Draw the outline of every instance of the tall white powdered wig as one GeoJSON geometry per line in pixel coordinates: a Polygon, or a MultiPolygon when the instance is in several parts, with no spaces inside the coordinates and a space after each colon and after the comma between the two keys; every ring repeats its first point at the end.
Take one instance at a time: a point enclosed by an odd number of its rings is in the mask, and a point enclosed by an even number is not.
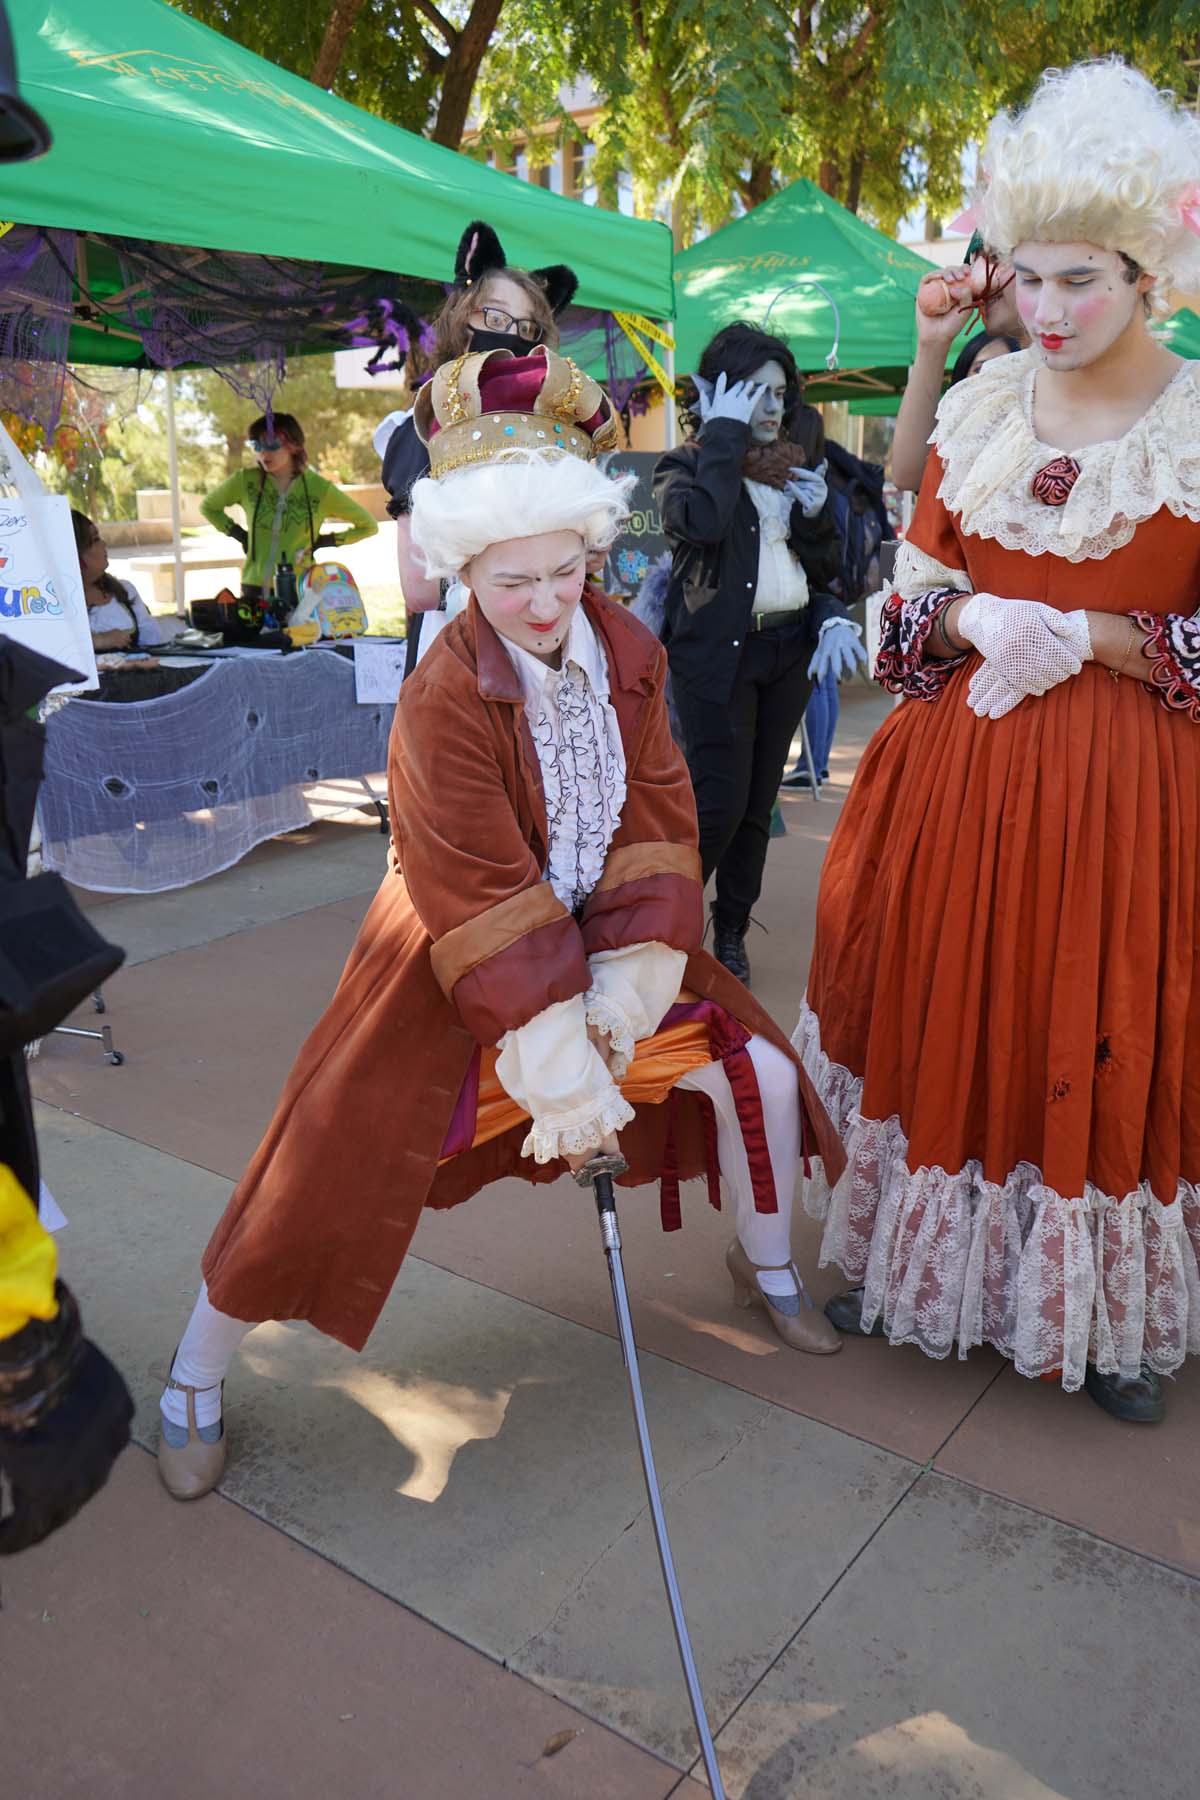
{"type": "Polygon", "coordinates": [[[411,537],[431,576],[451,578],[492,543],[568,530],[579,533],[589,551],[608,549],[627,516],[632,477],[609,479],[591,459],[617,443],[617,430],[610,403],[599,386],[567,359],[541,347],[523,358],[506,351],[468,354],[442,366],[419,395],[414,412],[415,426],[430,452],[431,476],[415,482],[411,497],[411,537]]]}
{"type": "Polygon", "coordinates": [[[997,114],[989,129],[983,159],[987,185],[981,212],[986,243],[1006,257],[1022,242],[1088,242],[1122,253],[1155,279],[1148,298],[1155,313],[1167,313],[1172,291],[1193,292],[1200,288],[1200,119],[1116,57],[1045,72],[1025,109],[997,114]]]}

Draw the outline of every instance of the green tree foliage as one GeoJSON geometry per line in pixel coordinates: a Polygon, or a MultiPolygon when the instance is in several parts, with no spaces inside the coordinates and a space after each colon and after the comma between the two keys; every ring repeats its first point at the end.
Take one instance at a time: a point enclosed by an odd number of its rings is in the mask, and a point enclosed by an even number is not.
{"type": "Polygon", "coordinates": [[[178,6],[288,68],[310,76],[323,49],[338,40],[334,91],[398,123],[459,147],[470,112],[472,154],[503,151],[528,138],[531,163],[547,160],[570,125],[561,98],[570,85],[589,80],[604,100],[593,130],[601,202],[613,204],[617,170],[632,171],[636,209],[644,215],[670,207],[681,245],[803,174],[888,230],[919,205],[940,218],[956,210],[962,198],[963,152],[998,106],[1023,101],[1043,67],[1115,51],[1192,98],[1200,52],[1200,0],[971,0],[761,0],[752,8],[736,0],[437,0],[172,0],[178,6]]]}

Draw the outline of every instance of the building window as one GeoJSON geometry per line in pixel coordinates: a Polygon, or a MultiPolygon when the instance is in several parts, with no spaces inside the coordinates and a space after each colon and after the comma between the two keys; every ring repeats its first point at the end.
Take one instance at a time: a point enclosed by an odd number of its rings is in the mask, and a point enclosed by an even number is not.
{"type": "Polygon", "coordinates": [[[595,205],[598,199],[598,190],[592,174],[596,153],[596,145],[588,140],[577,140],[572,147],[572,190],[575,196],[586,204],[595,205]]]}

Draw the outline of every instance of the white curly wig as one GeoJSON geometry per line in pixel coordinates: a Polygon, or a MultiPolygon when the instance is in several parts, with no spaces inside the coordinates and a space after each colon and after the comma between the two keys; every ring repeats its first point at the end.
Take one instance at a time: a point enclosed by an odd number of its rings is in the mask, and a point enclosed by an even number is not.
{"type": "Polygon", "coordinates": [[[579,532],[589,552],[610,547],[629,512],[628,495],[637,480],[631,474],[609,479],[596,465],[564,451],[515,447],[490,460],[416,482],[411,494],[411,537],[431,577],[452,578],[492,543],[568,530],[579,532]]]}
{"type": "Polygon", "coordinates": [[[1116,57],[1045,72],[1025,109],[997,114],[989,129],[983,160],[989,184],[982,204],[985,241],[1006,257],[1022,242],[1088,242],[1122,253],[1155,279],[1149,295],[1152,311],[1167,313],[1173,288],[1188,293],[1200,288],[1200,236],[1187,225],[1191,208],[1200,224],[1200,119],[1116,57]]]}

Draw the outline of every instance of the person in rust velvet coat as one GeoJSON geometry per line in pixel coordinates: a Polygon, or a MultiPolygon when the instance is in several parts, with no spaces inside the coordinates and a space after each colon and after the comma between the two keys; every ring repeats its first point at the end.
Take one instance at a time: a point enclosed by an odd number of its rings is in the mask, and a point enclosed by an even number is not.
{"type": "Polygon", "coordinates": [[[840,1349],[840,1339],[808,1299],[790,1254],[791,1194],[808,1152],[839,1164],[839,1143],[786,1038],[740,983],[704,952],[696,814],[687,770],[671,736],[664,702],[665,654],[647,629],[585,582],[586,557],[612,541],[626,509],[624,491],[589,460],[616,437],[604,394],[569,362],[542,349],[518,360],[503,350],[465,356],[440,369],[419,400],[417,424],[430,447],[432,475],[413,489],[413,534],[434,574],[461,574],[473,597],[403,687],[391,739],[389,781],[393,838],[388,868],[328,1009],[301,1050],[272,1120],[205,1253],[203,1289],[164,1393],[160,1471],[175,1497],[192,1499],[216,1483],[225,1460],[220,1385],[238,1342],[255,1321],[302,1318],[357,1350],[364,1345],[404,1258],[423,1207],[452,1207],[506,1174],[550,1182],[619,1136],[631,1186],[662,1178],[664,1226],[679,1224],[678,1181],[704,1174],[719,1205],[718,1171],[732,1198],[736,1232],[726,1260],[741,1304],[758,1304],[785,1343],[820,1354],[840,1349]]]}

